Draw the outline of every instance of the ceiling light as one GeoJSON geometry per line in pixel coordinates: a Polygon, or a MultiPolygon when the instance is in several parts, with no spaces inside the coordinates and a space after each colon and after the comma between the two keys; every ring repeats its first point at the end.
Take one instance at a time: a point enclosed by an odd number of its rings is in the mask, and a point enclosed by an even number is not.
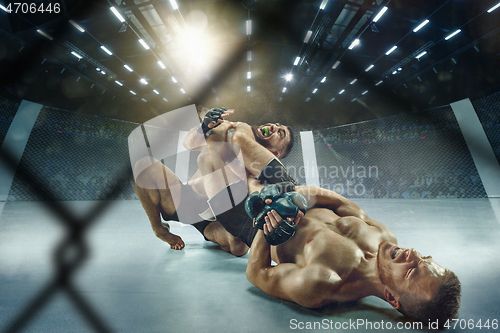
{"type": "Polygon", "coordinates": [[[315,88],[312,93],[315,94],[318,90],[319,89],[315,88]]]}
{"type": "Polygon", "coordinates": [[[384,54],[389,55],[393,52],[393,51],[397,49],[397,46],[394,46],[384,54]]]}
{"type": "Polygon", "coordinates": [[[2,5],[0,5],[0,9],[4,10],[5,12],[9,13],[12,11],[10,10],[9,10],[2,5]]]}
{"type": "Polygon", "coordinates": [[[163,63],[162,61],[158,61],[159,66],[163,69],[166,69],[166,67],[163,63]]]}
{"type": "Polygon", "coordinates": [[[445,36],[445,40],[449,40],[450,39],[462,31],[459,29],[456,30],[456,31],[446,37],[445,36]]]}
{"type": "Polygon", "coordinates": [[[147,102],[147,100],[143,98],[140,99],[144,102],[147,102]]]}
{"type": "Polygon", "coordinates": [[[100,69],[99,67],[98,67],[96,67],[96,71],[98,71],[99,73],[100,69]]]}
{"type": "Polygon", "coordinates": [[[416,59],[420,59],[422,57],[427,54],[427,51],[425,51],[416,56],[416,59]]]}
{"type": "Polygon", "coordinates": [[[252,20],[247,20],[246,23],[246,33],[247,35],[251,35],[252,26],[251,21],[252,20]]]}
{"type": "Polygon", "coordinates": [[[293,76],[292,74],[286,74],[285,77],[286,81],[292,81],[290,80],[294,77],[293,76]]]}
{"type": "Polygon", "coordinates": [[[36,31],[43,36],[50,40],[53,40],[53,38],[39,29],[36,31]]]}
{"type": "Polygon", "coordinates": [[[490,13],[493,12],[495,10],[500,7],[500,3],[498,3],[498,4],[491,8],[486,12],[490,13]]]}
{"type": "Polygon", "coordinates": [[[321,81],[321,83],[324,83],[326,81],[326,77],[324,77],[321,81]]]}
{"type": "Polygon", "coordinates": [[[357,82],[357,79],[355,79],[351,81],[350,84],[352,85],[357,82]]]}
{"type": "Polygon", "coordinates": [[[340,91],[339,94],[340,95],[344,93],[345,91],[345,89],[344,89],[340,91]]]}
{"type": "Polygon", "coordinates": [[[287,89],[285,86],[282,90],[282,93],[285,93],[287,89]]]}
{"type": "Polygon", "coordinates": [[[335,61],[337,62],[333,65],[332,69],[336,69],[340,63],[340,61],[335,61]]]}
{"type": "Polygon", "coordinates": [[[309,97],[305,100],[307,102],[311,99],[309,97]]]}
{"type": "Polygon", "coordinates": [[[398,68],[398,71],[402,71],[402,68],[398,68]]]}
{"type": "Polygon", "coordinates": [[[332,98],[331,97],[330,102],[333,102],[335,99],[336,98],[332,98]]]}
{"type": "Polygon", "coordinates": [[[117,11],[115,7],[110,7],[111,10],[120,21],[121,22],[125,22],[125,20],[121,14],[117,11]]]}
{"type": "Polygon", "coordinates": [[[393,75],[397,74],[397,71],[396,70],[392,72],[393,75]]]}
{"type": "Polygon", "coordinates": [[[120,86],[122,86],[124,85],[120,82],[118,81],[116,81],[114,82],[120,86]]]}
{"type": "Polygon", "coordinates": [[[365,72],[369,72],[374,66],[373,64],[371,65],[367,68],[366,67],[365,72]]]}
{"type": "Polygon", "coordinates": [[[139,39],[139,41],[146,50],[150,49],[150,48],[146,42],[142,39],[139,39]]]}
{"type": "Polygon", "coordinates": [[[384,14],[387,11],[388,7],[384,6],[377,15],[374,19],[373,22],[377,22],[384,14]]]}
{"type": "Polygon", "coordinates": [[[352,49],[360,44],[360,40],[359,39],[355,39],[348,48],[349,50],[353,50],[352,49]]]}
{"type": "Polygon", "coordinates": [[[124,66],[128,71],[133,72],[133,71],[128,65],[124,65],[124,66]]]}
{"type": "Polygon", "coordinates": [[[101,73],[101,75],[105,75],[107,73],[103,70],[99,73],[101,73]]]}
{"type": "Polygon", "coordinates": [[[184,89],[182,87],[180,90],[184,95],[186,93],[184,89]]]}
{"type": "Polygon", "coordinates": [[[156,89],[152,91],[156,94],[160,94],[159,93],[156,89]]]}
{"type": "Polygon", "coordinates": [[[101,49],[107,53],[108,55],[112,55],[112,52],[107,49],[106,47],[102,46],[101,45],[101,49]]]}
{"type": "Polygon", "coordinates": [[[426,20],[423,22],[413,30],[413,32],[417,32],[418,31],[422,28],[428,23],[429,23],[429,20],[426,20]]]}
{"type": "Polygon", "coordinates": [[[355,98],[350,101],[353,102],[354,102],[358,99],[355,98]]]}
{"type": "Polygon", "coordinates": [[[300,59],[300,57],[296,57],[295,61],[294,62],[294,66],[295,66],[299,63],[300,59]]]}
{"type": "Polygon", "coordinates": [[[134,91],[130,90],[130,93],[134,95],[136,95],[136,93],[134,91]]]}
{"type": "Polygon", "coordinates": [[[247,92],[250,92],[251,91],[251,87],[249,86],[247,86],[247,92]]]}
{"type": "Polygon", "coordinates": [[[175,0],[170,0],[170,2],[174,10],[177,10],[178,8],[178,6],[175,0]]]}
{"type": "Polygon", "coordinates": [[[143,78],[141,78],[140,80],[140,84],[141,83],[145,85],[149,83],[143,78]]]}
{"type": "Polygon", "coordinates": [[[165,98],[162,99],[166,102],[167,102],[169,101],[165,98]]]}
{"type": "Polygon", "coordinates": [[[251,73],[249,70],[247,73],[247,79],[251,79],[251,73]]]}
{"type": "Polygon", "coordinates": [[[175,83],[179,82],[174,78],[176,77],[172,77],[172,81],[175,83]]]}
{"type": "Polygon", "coordinates": [[[368,92],[368,90],[367,90],[363,92],[362,95],[366,95],[368,92]]]}
{"type": "Polygon", "coordinates": [[[323,0],[320,6],[320,10],[323,10],[326,6],[328,2],[328,0],[323,0]]]}
{"type": "Polygon", "coordinates": [[[374,85],[377,86],[383,83],[383,80],[382,80],[378,82],[374,85]]]}
{"type": "Polygon", "coordinates": [[[71,24],[81,32],[85,32],[85,30],[75,22],[73,20],[69,20],[70,25],[71,24]]]}
{"type": "Polygon", "coordinates": [[[252,55],[251,51],[247,51],[247,61],[251,61],[252,59],[252,55]]]}
{"type": "Polygon", "coordinates": [[[308,43],[309,40],[312,34],[312,32],[313,31],[309,30],[306,35],[305,40],[304,38],[304,43],[308,43]]]}
{"type": "Polygon", "coordinates": [[[72,50],[71,54],[79,59],[82,59],[83,57],[75,52],[73,51],[72,50]]]}

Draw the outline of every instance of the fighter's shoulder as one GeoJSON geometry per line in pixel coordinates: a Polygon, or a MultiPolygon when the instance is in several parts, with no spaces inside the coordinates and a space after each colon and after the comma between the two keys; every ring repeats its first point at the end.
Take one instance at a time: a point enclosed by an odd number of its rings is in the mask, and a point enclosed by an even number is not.
{"type": "Polygon", "coordinates": [[[381,235],[382,240],[386,240],[391,242],[395,242],[397,241],[395,236],[389,228],[380,222],[377,221],[369,217],[367,217],[363,219],[367,225],[375,229],[380,232],[380,237],[381,235]]]}

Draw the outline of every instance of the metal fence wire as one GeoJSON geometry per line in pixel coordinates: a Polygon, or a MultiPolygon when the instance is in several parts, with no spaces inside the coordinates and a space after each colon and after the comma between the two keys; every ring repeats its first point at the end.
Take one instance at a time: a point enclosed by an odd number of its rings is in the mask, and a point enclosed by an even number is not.
{"type": "Polygon", "coordinates": [[[428,198],[471,198],[486,197],[486,193],[451,108],[447,106],[432,110],[327,129],[315,132],[315,146],[321,187],[328,188],[350,198],[362,197],[367,198],[403,198],[407,199],[428,198]]]}
{"type": "Polygon", "coordinates": [[[472,103],[482,124],[487,137],[492,147],[496,157],[500,164],[500,91],[489,95],[483,98],[472,101],[472,103]]]}
{"type": "MultiPolygon", "coordinates": [[[[38,117],[17,170],[7,201],[44,201],[47,207],[53,211],[68,231],[67,237],[59,243],[54,259],[57,268],[54,280],[50,281],[17,316],[7,328],[7,332],[19,332],[47,303],[56,292],[64,291],[96,331],[106,332],[110,329],[72,284],[72,277],[87,255],[87,246],[83,241],[84,232],[110,204],[114,200],[137,200],[133,187],[127,140],[128,136],[139,124],[93,116],[84,115],[44,106],[38,117]],[[76,216],[61,202],[70,200],[96,200],[95,207],[84,216],[76,216]],[[72,250],[77,253],[72,262],[65,260],[65,253],[72,250]]],[[[447,106],[422,112],[314,131],[315,146],[320,185],[352,198],[399,198],[404,199],[471,198],[486,197],[486,193],[451,108],[447,106]]],[[[496,93],[473,102],[498,159],[500,137],[498,113],[500,94],[496,93]]],[[[300,136],[297,135],[294,148],[289,156],[283,161],[300,183],[305,184],[305,177],[300,168],[304,166],[300,136]]],[[[5,136],[19,105],[0,96],[0,143],[5,136]]],[[[10,168],[15,168],[8,153],[3,151],[0,157],[10,168]]],[[[190,158],[189,175],[196,171],[196,153],[190,158]]],[[[175,161],[167,161],[169,167],[173,168],[175,161]]]]}
{"type": "MultiPolygon", "coordinates": [[[[129,134],[138,124],[73,113],[67,111],[43,107],[35,124],[21,160],[20,164],[33,175],[40,179],[44,190],[50,190],[54,195],[54,199],[60,201],[80,201],[112,199],[136,199],[133,187],[133,180],[129,165],[127,138],[129,134]],[[122,170],[129,170],[129,177],[126,183],[125,190],[114,197],[105,197],[106,190],[116,184],[116,173],[122,170]]],[[[7,201],[42,201],[46,199],[33,191],[17,177],[15,177],[7,201]]]]}
{"type": "MultiPolygon", "coordinates": [[[[486,196],[483,186],[451,108],[449,106],[422,112],[314,131],[315,145],[320,186],[331,190],[350,198],[477,198],[486,196]]],[[[33,175],[43,180],[43,189],[53,191],[54,200],[62,201],[113,200],[137,200],[133,187],[132,175],[129,164],[127,137],[139,124],[73,113],[67,111],[43,107],[31,134],[20,164],[33,175]],[[124,187],[124,191],[111,198],[105,196],[106,190],[117,182],[114,176],[118,170],[128,170],[130,176],[124,187]]],[[[301,184],[305,184],[304,164],[299,135],[291,154],[283,160],[290,172],[301,184]]],[[[7,201],[44,201],[48,199],[35,193],[16,176],[7,201]]],[[[499,141],[499,124],[483,123],[498,157],[499,141]]],[[[192,152],[189,168],[190,177],[196,170],[196,159],[198,152],[192,152]]],[[[175,156],[164,161],[173,171],[175,167],[175,156]]],[[[496,94],[496,108],[500,94],[496,94]]],[[[490,103],[486,105],[490,110],[494,104],[490,103]]]]}

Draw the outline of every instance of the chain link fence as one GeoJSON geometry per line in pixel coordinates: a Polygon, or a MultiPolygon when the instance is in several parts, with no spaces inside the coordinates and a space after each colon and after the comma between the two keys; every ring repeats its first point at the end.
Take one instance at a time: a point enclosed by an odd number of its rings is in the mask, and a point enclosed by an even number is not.
{"type": "MultiPolygon", "coordinates": [[[[487,197],[483,186],[451,108],[447,106],[412,114],[392,117],[332,128],[314,131],[315,145],[320,183],[321,187],[333,190],[349,198],[470,198],[487,197]]],[[[139,124],[79,114],[53,108],[43,107],[31,134],[20,164],[34,176],[40,178],[44,187],[54,193],[56,200],[133,200],[137,198],[133,189],[132,174],[129,162],[127,137],[139,124]],[[122,193],[112,198],[103,197],[106,190],[115,184],[115,173],[130,168],[130,182],[122,193]]],[[[498,113],[500,94],[495,94],[474,103],[498,159],[500,137],[498,113]]],[[[296,133],[294,150],[283,161],[300,184],[305,184],[305,176],[301,169],[304,165],[300,135],[296,133]]],[[[46,199],[32,192],[29,187],[16,177],[7,201],[37,201],[46,199]]],[[[2,100],[2,131],[6,131],[15,113],[17,104],[2,100]]],[[[192,177],[197,169],[196,161],[198,152],[190,152],[188,178],[192,177]]],[[[167,167],[175,171],[175,155],[163,161],[167,167]]]]}
{"type": "Polygon", "coordinates": [[[487,137],[492,147],[496,157],[500,164],[500,92],[497,92],[486,97],[472,101],[472,103],[482,124],[485,131],[487,137]]]}
{"type": "Polygon", "coordinates": [[[362,197],[369,198],[404,198],[408,199],[427,198],[471,198],[486,197],[485,191],[451,108],[447,106],[422,112],[326,129],[314,132],[318,169],[321,187],[330,189],[350,198],[362,197]]]}
{"type": "MultiPolygon", "coordinates": [[[[105,197],[106,190],[116,184],[116,175],[129,167],[127,140],[128,135],[138,124],[79,114],[53,108],[43,107],[35,124],[20,163],[22,167],[40,180],[44,191],[48,190],[55,195],[53,199],[60,201],[110,200],[121,199],[127,200],[136,198],[133,188],[132,175],[130,170],[130,182],[123,192],[113,197],[105,197]]],[[[31,187],[16,176],[13,182],[7,201],[37,201],[47,199],[32,191],[31,187]]]]}
{"type": "Polygon", "coordinates": [[[19,104],[14,102],[7,99],[0,95],[0,147],[3,142],[12,121],[19,107],[19,104]]]}

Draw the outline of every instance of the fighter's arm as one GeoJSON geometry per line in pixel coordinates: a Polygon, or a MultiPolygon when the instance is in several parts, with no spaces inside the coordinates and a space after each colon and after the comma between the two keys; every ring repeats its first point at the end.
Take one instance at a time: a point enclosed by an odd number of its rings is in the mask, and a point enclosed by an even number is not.
{"type": "Polygon", "coordinates": [[[318,207],[331,209],[333,212],[342,217],[349,216],[353,216],[363,220],[366,224],[379,230],[388,237],[395,239],[395,237],[391,231],[383,224],[369,217],[365,211],[358,205],[352,201],[340,195],[333,191],[311,186],[296,186],[295,190],[304,196],[308,203],[308,207],[318,207]]]}
{"type": "Polygon", "coordinates": [[[185,137],[183,141],[183,145],[187,150],[196,151],[201,150],[204,145],[206,144],[205,137],[203,134],[198,131],[198,127],[193,127],[188,133],[185,137]]]}
{"type": "MultiPolygon", "coordinates": [[[[191,150],[201,150],[206,143],[206,139],[204,134],[201,130],[201,123],[200,126],[195,127],[190,130],[186,136],[183,141],[183,145],[186,149],[191,150]]],[[[208,129],[212,129],[216,127],[222,123],[226,117],[235,112],[231,109],[222,111],[226,108],[215,108],[208,111],[202,121],[208,129]],[[220,111],[210,116],[212,110],[220,109],[220,111]]]]}
{"type": "Polygon", "coordinates": [[[251,127],[245,123],[238,122],[234,124],[235,130],[231,141],[238,146],[243,156],[245,168],[254,176],[258,177],[261,172],[264,168],[271,160],[276,158],[275,155],[261,145],[256,141],[251,127]]]}
{"type": "Polygon", "coordinates": [[[341,278],[332,270],[318,264],[307,265],[303,267],[292,263],[284,263],[273,266],[271,264],[270,246],[265,239],[263,231],[259,230],[253,241],[249,257],[246,273],[248,280],[254,285],[268,294],[272,296],[291,301],[308,308],[316,308],[332,301],[332,297],[341,285],[341,278]]]}

